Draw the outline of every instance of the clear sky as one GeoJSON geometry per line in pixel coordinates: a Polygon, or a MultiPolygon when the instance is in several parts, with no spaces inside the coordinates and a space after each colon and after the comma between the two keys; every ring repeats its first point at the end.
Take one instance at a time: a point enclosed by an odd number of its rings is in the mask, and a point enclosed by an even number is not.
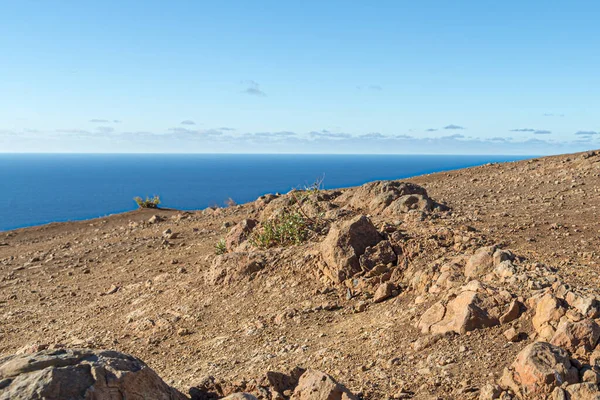
{"type": "Polygon", "coordinates": [[[547,154],[600,148],[600,1],[256,1],[138,1],[0,0],[0,152],[203,152],[368,153],[547,154]]]}

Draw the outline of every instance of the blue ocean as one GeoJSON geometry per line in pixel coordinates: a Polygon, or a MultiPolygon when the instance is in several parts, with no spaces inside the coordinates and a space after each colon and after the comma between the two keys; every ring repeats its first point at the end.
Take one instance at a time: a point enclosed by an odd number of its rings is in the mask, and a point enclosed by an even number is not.
{"type": "Polygon", "coordinates": [[[0,231],[52,222],[87,219],[135,209],[134,196],[160,195],[162,206],[185,210],[203,209],[209,206],[221,205],[230,198],[239,203],[251,201],[266,193],[286,192],[293,188],[302,188],[323,177],[324,188],[338,188],[359,185],[372,180],[395,179],[495,162],[513,161],[530,157],[524,156],[487,156],[405,155],[225,155],[221,154],[167,155],[163,154],[125,155],[53,154],[0,154],[0,231]]]}

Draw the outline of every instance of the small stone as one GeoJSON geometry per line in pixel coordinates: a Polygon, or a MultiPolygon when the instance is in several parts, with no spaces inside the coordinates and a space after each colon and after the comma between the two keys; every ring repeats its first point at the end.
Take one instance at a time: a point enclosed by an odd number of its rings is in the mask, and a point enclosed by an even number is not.
{"type": "Polygon", "coordinates": [[[163,218],[158,215],[153,215],[148,221],[148,223],[153,224],[155,224],[163,221],[163,218]]]}
{"type": "Polygon", "coordinates": [[[115,285],[111,285],[111,286],[105,293],[106,295],[110,295],[115,293],[120,289],[119,287],[115,285]]]}
{"type": "Polygon", "coordinates": [[[354,307],[354,312],[358,313],[363,312],[365,311],[367,307],[367,303],[364,301],[359,301],[354,307]]]}
{"type": "Polygon", "coordinates": [[[185,336],[190,334],[189,330],[185,328],[180,328],[177,330],[177,334],[180,336],[185,336]]]}
{"type": "Polygon", "coordinates": [[[512,327],[507,330],[503,332],[503,334],[509,342],[517,342],[519,338],[519,334],[516,330],[516,329],[512,327]]]}

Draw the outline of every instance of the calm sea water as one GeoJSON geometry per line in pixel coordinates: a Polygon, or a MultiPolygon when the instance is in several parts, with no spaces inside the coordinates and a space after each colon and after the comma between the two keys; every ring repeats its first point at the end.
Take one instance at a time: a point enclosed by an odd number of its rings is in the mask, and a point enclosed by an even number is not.
{"type": "Polygon", "coordinates": [[[344,155],[82,155],[0,154],[0,231],[58,221],[87,219],[135,209],[134,196],[160,195],[163,206],[181,209],[200,209],[213,205],[222,205],[230,197],[238,203],[252,201],[264,193],[284,192],[309,185],[323,175],[325,189],[359,185],[372,180],[403,178],[428,173],[484,164],[490,162],[512,161],[529,157],[522,156],[344,155]]]}

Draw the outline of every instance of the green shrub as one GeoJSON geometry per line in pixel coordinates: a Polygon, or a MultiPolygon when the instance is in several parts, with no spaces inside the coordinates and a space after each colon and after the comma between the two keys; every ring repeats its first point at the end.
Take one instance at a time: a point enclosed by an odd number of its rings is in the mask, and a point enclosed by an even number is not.
{"type": "Polygon", "coordinates": [[[289,192],[290,199],[287,206],[277,215],[271,219],[264,222],[258,228],[254,230],[249,239],[250,243],[255,246],[261,248],[266,248],[280,246],[298,245],[308,240],[317,235],[325,233],[329,222],[324,217],[325,213],[319,203],[316,195],[322,190],[323,178],[319,178],[312,184],[301,189],[296,189],[289,192]]]}
{"type": "Polygon", "coordinates": [[[281,214],[272,219],[265,222],[259,228],[254,231],[250,238],[251,243],[257,247],[262,248],[267,248],[277,246],[283,246],[300,244],[308,239],[311,232],[310,225],[306,218],[300,212],[285,210],[281,214]]]}
{"type": "Polygon", "coordinates": [[[160,205],[160,200],[159,196],[155,195],[151,198],[147,196],[145,200],[140,197],[139,196],[134,198],[134,200],[137,204],[139,208],[158,208],[159,203],[160,205]]]}
{"type": "Polygon", "coordinates": [[[215,245],[215,252],[217,255],[221,255],[226,253],[227,252],[225,239],[221,238],[215,245]]]}

